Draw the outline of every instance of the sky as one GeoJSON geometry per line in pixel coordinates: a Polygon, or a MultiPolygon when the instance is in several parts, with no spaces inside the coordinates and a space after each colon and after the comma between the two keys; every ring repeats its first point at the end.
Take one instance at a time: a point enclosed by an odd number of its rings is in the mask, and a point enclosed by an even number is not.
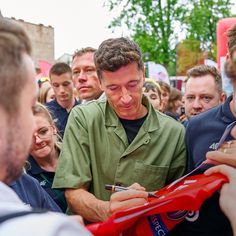
{"type": "Polygon", "coordinates": [[[121,30],[112,33],[112,30],[107,28],[111,21],[112,17],[108,10],[103,7],[103,0],[37,0],[39,1],[31,0],[0,0],[0,8],[1,12],[4,17],[13,17],[17,19],[22,19],[27,22],[38,24],[42,24],[46,26],[51,25],[54,29],[55,51],[55,59],[66,53],[72,54],[76,49],[89,46],[97,48],[103,40],[113,37],[120,37],[122,34],[121,30]]]}
{"type": "MultiPolygon", "coordinates": [[[[111,13],[103,6],[104,0],[26,0],[0,0],[0,9],[4,17],[14,17],[17,19],[22,19],[27,22],[38,24],[42,24],[46,26],[51,25],[54,29],[55,51],[55,57],[56,59],[65,53],[69,53],[71,54],[77,49],[89,46],[97,48],[103,40],[112,37],[128,36],[128,31],[127,29],[122,32],[121,29],[112,33],[111,29],[107,28],[112,19],[111,13]]],[[[236,3],[232,11],[236,12],[236,3]]]]}

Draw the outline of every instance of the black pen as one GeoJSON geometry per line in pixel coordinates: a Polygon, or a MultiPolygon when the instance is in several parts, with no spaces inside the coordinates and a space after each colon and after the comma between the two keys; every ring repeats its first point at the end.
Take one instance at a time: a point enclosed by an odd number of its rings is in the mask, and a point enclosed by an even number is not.
{"type": "MultiPolygon", "coordinates": [[[[121,191],[130,190],[129,188],[120,186],[106,184],[105,187],[106,190],[113,192],[117,192],[121,191]]],[[[148,197],[151,197],[158,198],[160,197],[150,192],[146,192],[148,193],[148,197]]]]}

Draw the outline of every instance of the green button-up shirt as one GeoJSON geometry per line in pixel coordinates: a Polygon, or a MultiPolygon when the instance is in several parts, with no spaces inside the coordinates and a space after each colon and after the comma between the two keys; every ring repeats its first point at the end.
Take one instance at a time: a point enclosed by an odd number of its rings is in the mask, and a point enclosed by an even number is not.
{"type": "Polygon", "coordinates": [[[128,186],[136,182],[145,187],[147,191],[153,191],[161,188],[181,176],[185,170],[186,162],[186,153],[184,141],[184,127],[173,119],[155,110],[150,104],[146,98],[143,98],[143,104],[148,108],[148,115],[135,138],[129,146],[126,133],[118,117],[106,100],[101,100],[93,101],[85,105],[78,105],[71,111],[64,136],[62,150],[60,156],[53,187],[58,188],[77,188],[84,187],[90,192],[94,194],[98,199],[109,200],[111,193],[104,189],[105,184],[120,184],[124,186],[128,186]]]}

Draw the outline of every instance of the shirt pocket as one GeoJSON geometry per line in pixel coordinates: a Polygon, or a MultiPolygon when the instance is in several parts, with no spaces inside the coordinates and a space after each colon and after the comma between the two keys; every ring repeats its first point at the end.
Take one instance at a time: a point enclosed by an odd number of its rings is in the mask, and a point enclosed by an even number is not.
{"type": "Polygon", "coordinates": [[[142,186],[146,188],[146,191],[155,191],[160,189],[164,187],[165,185],[168,171],[168,167],[159,166],[153,165],[149,165],[139,161],[136,161],[135,164],[133,174],[133,179],[132,177],[133,183],[136,182],[140,184],[142,186]]]}

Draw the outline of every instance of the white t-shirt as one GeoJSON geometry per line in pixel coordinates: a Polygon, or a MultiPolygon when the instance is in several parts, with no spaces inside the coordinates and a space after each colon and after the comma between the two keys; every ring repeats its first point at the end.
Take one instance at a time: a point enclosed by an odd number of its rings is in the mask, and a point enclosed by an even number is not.
{"type": "MultiPolygon", "coordinates": [[[[82,225],[76,222],[76,221],[61,213],[47,212],[48,213],[36,214],[31,214],[10,219],[0,224],[0,236],[63,236],[61,235],[69,236],[91,236],[91,233],[85,229],[82,225]]],[[[0,216],[6,215],[20,211],[24,211],[31,210],[31,208],[23,203],[15,193],[15,192],[6,185],[0,181],[0,216]]]]}

